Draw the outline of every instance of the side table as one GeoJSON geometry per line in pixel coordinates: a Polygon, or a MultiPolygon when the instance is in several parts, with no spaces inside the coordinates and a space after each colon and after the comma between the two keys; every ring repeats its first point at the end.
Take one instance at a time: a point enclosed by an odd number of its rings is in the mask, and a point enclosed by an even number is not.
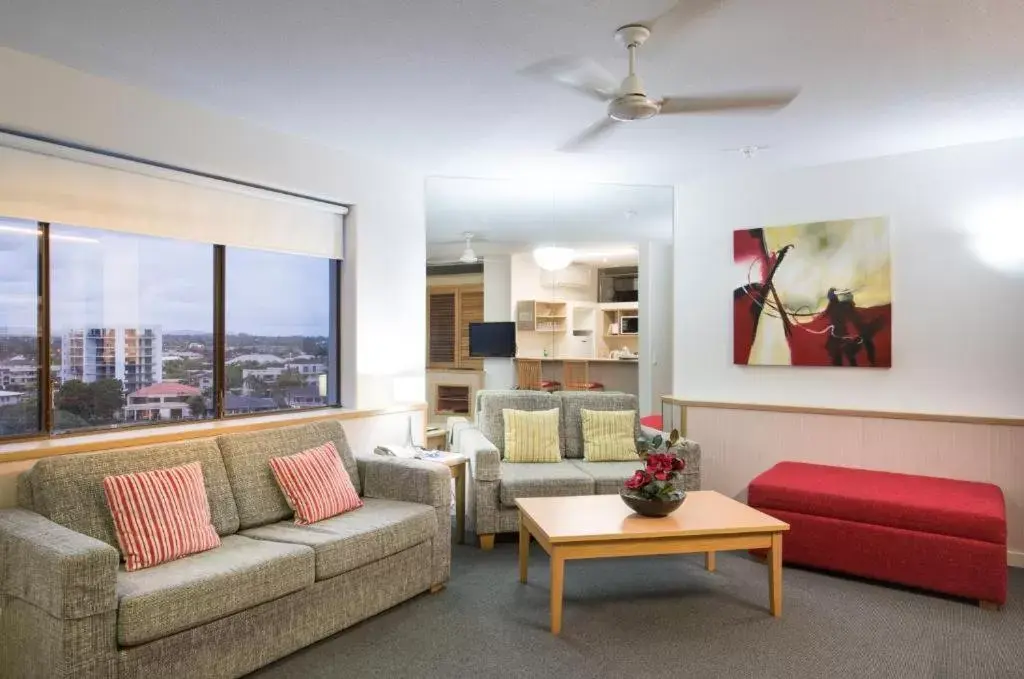
{"type": "Polygon", "coordinates": [[[443,453],[437,457],[425,457],[421,459],[440,463],[448,467],[455,484],[456,544],[463,544],[465,537],[465,506],[468,457],[453,453],[443,453]]]}
{"type": "Polygon", "coordinates": [[[447,433],[443,428],[431,427],[426,429],[426,447],[431,450],[435,450],[444,451],[447,446],[447,433]]]}

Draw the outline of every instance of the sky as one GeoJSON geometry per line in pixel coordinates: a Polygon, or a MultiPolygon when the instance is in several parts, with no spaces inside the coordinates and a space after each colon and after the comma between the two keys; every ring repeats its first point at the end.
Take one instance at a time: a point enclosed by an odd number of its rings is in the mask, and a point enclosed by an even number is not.
{"type": "MultiPolygon", "coordinates": [[[[160,326],[165,335],[183,331],[212,333],[213,297],[213,247],[208,244],[53,224],[51,228],[51,325],[54,336],[66,328],[89,326],[160,326]]],[[[226,331],[231,334],[327,336],[329,328],[329,259],[231,247],[226,254],[226,331]]],[[[34,335],[36,323],[36,223],[0,218],[0,334],[25,330],[34,335]]]]}

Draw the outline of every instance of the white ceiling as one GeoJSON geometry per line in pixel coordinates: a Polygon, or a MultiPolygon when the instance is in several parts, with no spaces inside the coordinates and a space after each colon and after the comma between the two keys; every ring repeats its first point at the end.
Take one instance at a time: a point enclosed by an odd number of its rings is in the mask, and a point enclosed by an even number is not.
{"type": "Polygon", "coordinates": [[[801,85],[804,92],[790,108],[772,117],[656,119],[632,125],[591,155],[552,154],[560,143],[602,115],[600,104],[516,74],[534,61],[562,54],[589,54],[617,74],[625,68],[623,53],[610,36],[617,25],[658,15],[674,4],[673,0],[342,0],[221,0],[217,2],[148,0],[3,0],[0,44],[216,109],[347,150],[385,156],[433,174],[543,178],[573,176],[637,183],[666,183],[743,168],[815,164],[1024,134],[1024,2],[1013,0],[722,0],[722,8],[669,37],[655,34],[640,60],[652,95],[703,93],[757,87],[801,85]],[[751,162],[722,150],[755,144],[772,147],[751,162]]]}
{"type": "Polygon", "coordinates": [[[675,195],[671,187],[634,186],[577,182],[476,179],[431,177],[426,184],[426,224],[431,257],[436,258],[461,252],[464,232],[475,233],[474,247],[482,255],[522,251],[536,245],[570,245],[580,250],[607,253],[622,249],[621,244],[634,244],[646,240],[671,240],[675,195]]]}

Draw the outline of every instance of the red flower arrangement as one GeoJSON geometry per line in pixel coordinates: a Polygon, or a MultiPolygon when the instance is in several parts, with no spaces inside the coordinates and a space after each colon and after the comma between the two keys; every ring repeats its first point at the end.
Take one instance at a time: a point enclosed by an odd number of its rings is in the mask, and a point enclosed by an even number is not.
{"type": "Polygon", "coordinates": [[[646,456],[645,468],[637,471],[634,475],[625,482],[625,489],[632,495],[649,500],[673,501],[681,498],[684,494],[682,489],[676,487],[675,483],[681,479],[682,472],[685,468],[685,461],[670,452],[651,453],[646,456]]]}

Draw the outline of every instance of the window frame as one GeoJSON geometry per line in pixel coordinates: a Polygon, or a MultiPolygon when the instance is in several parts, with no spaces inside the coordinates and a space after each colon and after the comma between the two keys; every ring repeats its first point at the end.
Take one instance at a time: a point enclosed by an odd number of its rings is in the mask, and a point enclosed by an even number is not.
{"type": "MultiPolygon", "coordinates": [[[[224,409],[227,394],[226,333],[226,245],[218,243],[206,244],[213,249],[213,265],[211,273],[213,280],[213,416],[198,420],[169,419],[156,422],[120,423],[115,426],[99,425],[54,433],[54,391],[52,385],[51,289],[50,222],[36,221],[38,243],[36,260],[38,381],[36,387],[38,415],[38,432],[0,436],[0,444],[28,441],[70,438],[97,433],[155,429],[164,426],[202,426],[214,421],[278,415],[294,412],[305,413],[345,408],[342,399],[342,317],[341,308],[344,259],[327,258],[329,269],[329,316],[327,390],[326,405],[245,413],[227,414],[224,409]]],[[[276,252],[265,248],[255,248],[269,252],[276,252]]]]}

